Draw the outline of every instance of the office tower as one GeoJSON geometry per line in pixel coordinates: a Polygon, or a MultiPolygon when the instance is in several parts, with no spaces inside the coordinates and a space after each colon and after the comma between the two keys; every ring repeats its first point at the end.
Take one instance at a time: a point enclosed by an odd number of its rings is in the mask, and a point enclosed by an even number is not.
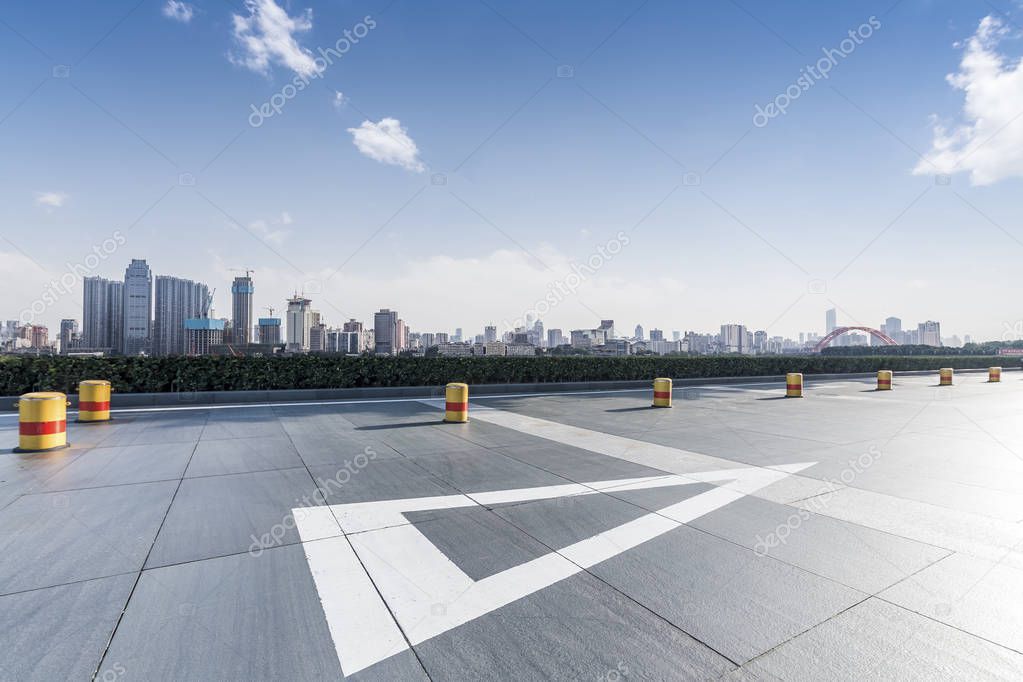
{"type": "Polygon", "coordinates": [[[497,341],[497,329],[495,325],[489,325],[485,326],[484,333],[484,343],[492,343],[497,341]]]}
{"type": "Polygon", "coordinates": [[[435,334],[431,333],[422,333],[420,336],[420,341],[423,348],[426,349],[436,345],[436,338],[435,334]]]}
{"type": "Polygon", "coordinates": [[[60,323],[60,353],[66,354],[77,344],[78,338],[78,324],[76,320],[72,319],[62,319],[60,323]]]}
{"type": "Polygon", "coordinates": [[[397,312],[387,309],[382,309],[374,314],[374,350],[375,354],[391,355],[395,354],[397,330],[397,312]]]}
{"type": "Polygon", "coordinates": [[[544,325],[540,319],[537,319],[533,327],[531,338],[531,343],[536,346],[541,347],[545,342],[544,325]]]}
{"type": "Polygon", "coordinates": [[[363,333],[363,323],[356,320],[353,318],[347,322],[343,323],[342,331],[348,332],[352,332],[363,333]]]}
{"type": "Polygon", "coordinates": [[[133,259],[125,271],[123,294],[123,316],[122,353],[128,357],[151,352],[153,283],[151,271],[145,259],[133,259]]]}
{"type": "Polygon", "coordinates": [[[310,350],[310,332],[312,325],[312,318],[311,301],[297,294],[288,300],[286,316],[287,322],[287,340],[286,349],[295,352],[305,352],[310,350]]]}
{"type": "Polygon", "coordinates": [[[614,328],[614,320],[609,319],[607,320],[601,320],[599,328],[605,331],[605,335],[607,339],[612,339],[615,337],[614,328]]]}
{"type": "Polygon", "coordinates": [[[663,330],[658,329],[654,328],[656,329],[651,329],[650,334],[650,341],[664,341],[663,334],[663,330]]]}
{"type": "Polygon", "coordinates": [[[564,344],[564,341],[561,328],[552,328],[547,331],[547,343],[548,347],[553,348],[564,344]]]}
{"type": "Polygon", "coordinates": [[[435,339],[437,344],[444,343],[449,343],[449,335],[443,332],[439,332],[435,334],[435,339]]]}
{"type": "Polygon", "coordinates": [[[166,276],[155,276],[155,301],[152,344],[152,353],[157,356],[178,355],[186,352],[185,320],[209,317],[209,291],[207,285],[189,280],[166,276]]]}
{"type": "Polygon", "coordinates": [[[456,327],[454,335],[452,341],[456,343],[461,343],[463,339],[463,331],[461,327],[456,327]]]}
{"type": "Polygon", "coordinates": [[[123,332],[124,326],[125,286],[122,281],[111,281],[108,286],[108,301],[107,305],[109,337],[112,354],[124,354],[124,336],[123,332]]]}
{"type": "Polygon", "coordinates": [[[644,330],[641,325],[637,324],[635,328],[634,336],[637,341],[641,341],[644,340],[644,330]]]}
{"type": "Polygon", "coordinates": [[[918,343],[922,345],[937,346],[942,346],[940,331],[940,323],[935,321],[926,321],[918,324],[918,343]]]}
{"type": "Polygon", "coordinates": [[[832,308],[826,311],[826,333],[830,333],[837,328],[837,313],[836,309],[832,308]]]}
{"type": "Polygon", "coordinates": [[[680,341],[681,339],[681,332],[678,330],[673,330],[672,333],[672,340],[675,341],[680,341]]]}
{"type": "Polygon", "coordinates": [[[254,288],[252,279],[247,270],[245,277],[235,277],[231,288],[232,296],[232,343],[243,344],[251,343],[250,332],[253,316],[253,298],[254,288]]]}

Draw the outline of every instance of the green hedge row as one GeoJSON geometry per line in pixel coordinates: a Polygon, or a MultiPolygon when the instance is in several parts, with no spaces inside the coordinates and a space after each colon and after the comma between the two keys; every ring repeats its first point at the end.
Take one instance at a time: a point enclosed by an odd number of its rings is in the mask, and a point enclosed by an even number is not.
{"type": "Polygon", "coordinates": [[[74,393],[82,379],[108,379],[117,392],[160,392],[328,388],[437,385],[460,380],[471,384],[633,380],[645,380],[660,376],[683,378],[779,375],[792,370],[808,374],[869,372],[884,368],[896,371],[930,370],[945,366],[957,368],[981,368],[993,365],[1015,366],[1019,361],[991,356],[927,357],[831,357],[819,355],[747,357],[743,356],[649,357],[604,358],[588,357],[512,357],[425,358],[312,355],[284,357],[175,357],[157,358],[135,357],[0,357],[0,395],[12,396],[41,389],[74,393]]]}

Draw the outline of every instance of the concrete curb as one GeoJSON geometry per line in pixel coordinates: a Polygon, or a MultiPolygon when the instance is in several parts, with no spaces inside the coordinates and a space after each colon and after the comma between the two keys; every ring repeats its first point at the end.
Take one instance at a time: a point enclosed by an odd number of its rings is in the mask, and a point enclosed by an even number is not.
{"type": "MultiPolygon", "coordinates": [[[[111,393],[111,408],[160,407],[272,403],[355,399],[418,398],[444,397],[444,385],[434,386],[269,390],[181,392],[171,393],[111,393]]],[[[652,378],[648,380],[496,384],[470,384],[470,397],[493,395],[531,393],[551,393],[652,388],[652,378]]],[[[672,379],[674,389],[694,386],[769,383],[784,384],[785,375],[771,376],[746,376],[672,379]]],[[[804,374],[804,382],[808,385],[823,380],[874,379],[877,372],[864,373],[804,374]]],[[[0,412],[16,411],[13,404],[20,396],[0,397],[0,412]]],[[[897,372],[894,377],[937,375],[937,369],[897,372]]],[[[986,373],[987,368],[956,370],[956,375],[986,373]]],[[[68,398],[71,403],[70,409],[77,409],[78,394],[71,394],[68,398]]],[[[1015,367],[1003,367],[1003,373],[1021,370],[1015,367]]]]}

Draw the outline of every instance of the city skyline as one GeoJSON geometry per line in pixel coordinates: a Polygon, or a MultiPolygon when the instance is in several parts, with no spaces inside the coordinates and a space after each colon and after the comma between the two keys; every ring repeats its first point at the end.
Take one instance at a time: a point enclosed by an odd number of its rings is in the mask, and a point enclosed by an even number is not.
{"type": "MultiPolygon", "coordinates": [[[[628,355],[634,352],[671,353],[737,353],[746,354],[818,352],[824,345],[863,346],[882,344],[943,346],[959,346],[973,341],[971,335],[942,335],[940,321],[928,320],[903,326],[903,319],[891,315],[875,326],[855,321],[839,321],[837,308],[826,308],[824,334],[809,329],[791,337],[733,322],[722,323],[718,334],[685,326],[670,330],[670,339],[660,327],[651,327],[648,339],[642,324],[637,324],[632,336],[618,334],[615,319],[601,319],[596,327],[569,328],[567,337],[561,327],[546,326],[539,315],[530,311],[513,326],[485,325],[481,334],[464,334],[463,327],[454,327],[454,332],[418,329],[387,307],[374,312],[372,328],[352,317],[338,327],[308,298],[295,291],[287,300],[281,317],[272,317],[275,306],[265,307],[270,316],[253,321],[253,300],[258,289],[251,268],[233,279],[230,289],[232,318],[217,315],[212,303],[216,286],[168,275],[155,274],[145,259],[132,259],[124,272],[124,282],[89,276],[83,281],[82,320],[62,318],[57,339],[61,352],[145,355],[210,354],[220,348],[231,354],[334,352],[387,355],[438,348],[445,354],[470,353],[455,346],[480,346],[480,352],[527,355],[533,350],[569,345],[574,349],[591,349],[599,354],[628,355]]],[[[21,339],[9,350],[44,349],[51,346],[47,325],[20,325],[16,319],[4,322],[3,340],[21,339]]]]}
{"type": "Polygon", "coordinates": [[[484,5],[449,14],[429,2],[392,11],[390,1],[349,5],[261,0],[245,7],[224,4],[167,14],[161,1],[132,8],[111,2],[82,17],[28,4],[7,8],[4,20],[15,32],[0,47],[7,61],[1,131],[15,175],[1,187],[0,264],[8,274],[0,303],[5,319],[49,298],[37,321],[55,330],[61,319],[81,318],[81,275],[72,293],[53,295],[48,284],[76,271],[115,280],[128,257],[160,254],[155,270],[217,286],[215,307],[230,311],[229,284],[238,268],[258,272],[253,319],[297,290],[315,298],[331,317],[368,319],[381,304],[415,313],[420,328],[507,326],[545,302],[555,301],[549,320],[566,330],[604,319],[713,330],[725,316],[786,337],[817,326],[821,308],[837,307],[847,319],[872,324],[897,309],[906,320],[941,319],[947,334],[996,339],[1015,327],[1019,316],[987,294],[1004,279],[997,269],[960,268],[1018,248],[1019,125],[1000,112],[1015,108],[1015,24],[983,2],[890,2],[826,8],[805,2],[779,6],[768,15],[729,4],[696,8],[598,2],[587,14],[532,1],[496,12],[484,5]],[[278,45],[259,26],[272,11],[290,19],[278,45]],[[711,37],[726,32],[758,56],[745,60],[711,37]],[[838,51],[827,79],[806,66],[838,51]],[[346,31],[354,37],[323,66],[314,57],[338,45],[346,31]],[[452,293],[469,283],[456,320],[450,313],[452,293]],[[117,55],[131,49],[138,67],[126,73],[117,55]],[[778,110],[779,99],[793,83],[801,93],[778,110]],[[905,74],[897,84],[877,78],[895,69],[905,74]]]}

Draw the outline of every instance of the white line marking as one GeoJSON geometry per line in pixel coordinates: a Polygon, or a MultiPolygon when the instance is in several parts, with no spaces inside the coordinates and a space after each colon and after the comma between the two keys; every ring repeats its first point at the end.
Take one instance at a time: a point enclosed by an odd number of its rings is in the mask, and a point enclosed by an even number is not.
{"type": "Polygon", "coordinates": [[[413,646],[521,599],[661,535],[810,465],[795,464],[771,468],[750,467],[708,471],[697,474],[634,478],[479,493],[354,503],[321,508],[338,519],[348,536],[306,544],[307,555],[344,675],[350,675],[405,649],[397,624],[413,646]],[[404,517],[409,512],[601,494],[605,491],[640,490],[698,482],[729,481],[726,487],[717,487],[544,555],[474,582],[404,517]],[[365,568],[359,576],[352,563],[355,554],[365,568]]]}
{"type": "Polygon", "coordinates": [[[339,661],[345,662],[345,672],[360,669],[408,649],[407,644],[392,616],[382,601],[346,537],[341,536],[322,540],[307,541],[307,533],[317,534],[319,528],[334,520],[328,507],[318,507],[316,513],[295,514],[296,524],[303,541],[303,548],[324,612],[331,614],[327,622],[339,661]]]}

